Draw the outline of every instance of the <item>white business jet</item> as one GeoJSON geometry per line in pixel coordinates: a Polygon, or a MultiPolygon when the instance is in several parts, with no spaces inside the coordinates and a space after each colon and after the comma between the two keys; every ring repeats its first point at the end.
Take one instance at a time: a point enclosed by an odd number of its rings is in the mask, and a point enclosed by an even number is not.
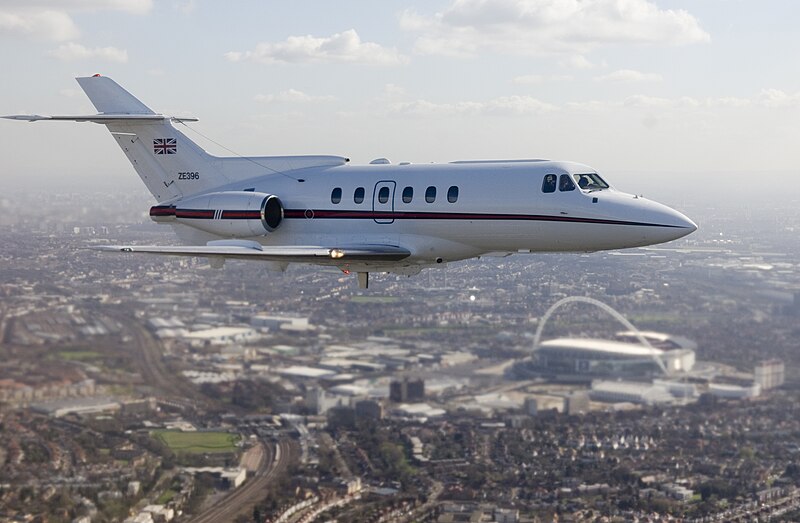
{"type": "Polygon", "coordinates": [[[527,252],[581,252],[638,247],[671,241],[692,233],[698,227],[685,215],[664,205],[614,189],[590,167],[572,162],[537,160],[458,161],[445,164],[392,164],[382,158],[365,165],[349,165],[347,157],[331,156],[216,157],[208,153],[172,125],[197,120],[157,114],[108,77],[97,75],[76,79],[99,112],[95,115],[62,116],[16,115],[3,117],[27,121],[74,121],[105,124],[157,202],[149,211],[153,221],[171,225],[185,246],[111,245],[97,247],[104,251],[205,257],[217,268],[228,258],[264,261],[271,269],[283,270],[292,262],[336,267],[346,273],[357,273],[360,287],[367,288],[370,272],[388,272],[411,275],[422,269],[472,257],[527,252]]]}

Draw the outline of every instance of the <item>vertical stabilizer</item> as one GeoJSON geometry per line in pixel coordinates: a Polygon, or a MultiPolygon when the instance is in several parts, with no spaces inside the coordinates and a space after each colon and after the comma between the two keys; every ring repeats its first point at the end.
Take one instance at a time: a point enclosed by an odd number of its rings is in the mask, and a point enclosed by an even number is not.
{"type": "Polygon", "coordinates": [[[111,79],[100,76],[77,78],[78,82],[100,114],[108,117],[106,121],[92,120],[106,125],[148,189],[160,202],[210,191],[229,182],[228,178],[219,170],[217,159],[208,153],[173,126],[170,117],[142,119],[142,115],[160,116],[111,79]]]}
{"type": "Polygon", "coordinates": [[[75,78],[92,103],[100,114],[155,114],[153,111],[110,78],[97,75],[90,77],[83,77],[75,78]]]}

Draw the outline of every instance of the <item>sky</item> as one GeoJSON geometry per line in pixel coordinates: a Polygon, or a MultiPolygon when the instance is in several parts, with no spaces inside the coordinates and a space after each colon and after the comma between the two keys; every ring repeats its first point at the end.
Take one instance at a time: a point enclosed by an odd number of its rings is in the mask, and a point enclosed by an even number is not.
{"type": "MultiPolygon", "coordinates": [[[[362,164],[379,157],[421,163],[463,159],[548,158],[588,163],[610,178],[714,175],[718,181],[728,173],[796,175],[800,164],[800,3],[796,0],[609,0],[247,1],[215,2],[203,0],[0,0],[0,114],[86,114],[95,112],[73,78],[98,73],[109,76],[159,113],[200,118],[183,131],[213,153],[228,155],[339,154],[362,164]]],[[[0,188],[130,186],[139,180],[103,126],[89,123],[44,122],[30,123],[0,120],[0,188]]]]}

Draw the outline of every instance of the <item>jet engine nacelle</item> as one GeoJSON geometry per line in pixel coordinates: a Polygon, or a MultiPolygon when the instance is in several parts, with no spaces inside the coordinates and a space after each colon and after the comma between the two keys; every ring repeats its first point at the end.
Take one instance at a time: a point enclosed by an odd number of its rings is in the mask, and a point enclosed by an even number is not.
{"type": "Polygon", "coordinates": [[[240,238],[265,235],[275,230],[280,224],[283,218],[283,207],[279,198],[271,194],[241,191],[227,191],[200,195],[181,200],[170,206],[156,206],[150,209],[150,216],[154,221],[163,222],[175,221],[216,235],[232,238],[240,238]]]}

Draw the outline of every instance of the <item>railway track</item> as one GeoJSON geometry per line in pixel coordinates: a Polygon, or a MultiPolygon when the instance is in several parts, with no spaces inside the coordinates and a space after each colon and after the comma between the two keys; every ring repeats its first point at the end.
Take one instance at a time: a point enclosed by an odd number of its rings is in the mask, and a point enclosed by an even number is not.
{"type": "MultiPolygon", "coordinates": [[[[119,323],[132,338],[131,346],[138,356],[136,362],[143,380],[147,385],[159,391],[163,398],[177,405],[194,409],[202,407],[212,410],[217,409],[222,410],[226,408],[211,399],[199,394],[197,388],[183,377],[172,372],[165,365],[163,359],[163,348],[160,342],[138,320],[120,311],[104,311],[106,315],[119,323]]],[[[228,405],[226,410],[235,410],[228,405]]]]}
{"type": "Polygon", "coordinates": [[[264,498],[267,489],[271,483],[287,470],[290,463],[298,459],[300,450],[296,441],[285,439],[274,445],[266,444],[259,466],[253,476],[246,481],[244,485],[235,490],[214,506],[189,521],[193,523],[213,523],[233,521],[240,514],[251,514],[254,506],[264,498]]]}

